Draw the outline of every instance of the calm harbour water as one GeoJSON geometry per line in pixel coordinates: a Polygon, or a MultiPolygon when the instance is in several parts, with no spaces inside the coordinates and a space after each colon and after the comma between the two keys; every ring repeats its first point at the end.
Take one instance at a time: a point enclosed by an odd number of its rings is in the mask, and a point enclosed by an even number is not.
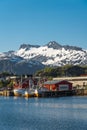
{"type": "Polygon", "coordinates": [[[68,97],[50,98],[30,98],[30,99],[10,97],[0,97],[0,130],[87,130],[87,98],[86,96],[84,97],[68,97]]]}

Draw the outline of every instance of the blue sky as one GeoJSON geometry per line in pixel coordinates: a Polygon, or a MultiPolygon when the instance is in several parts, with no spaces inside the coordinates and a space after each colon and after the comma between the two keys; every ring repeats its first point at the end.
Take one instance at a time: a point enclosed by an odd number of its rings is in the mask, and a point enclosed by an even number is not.
{"type": "Polygon", "coordinates": [[[83,49],[87,49],[87,0],[0,0],[0,52],[4,52],[10,50],[18,50],[20,46],[22,43],[43,45],[49,42],[50,41],[56,41],[62,45],[68,45],[79,46],[83,48],[83,49]]]}

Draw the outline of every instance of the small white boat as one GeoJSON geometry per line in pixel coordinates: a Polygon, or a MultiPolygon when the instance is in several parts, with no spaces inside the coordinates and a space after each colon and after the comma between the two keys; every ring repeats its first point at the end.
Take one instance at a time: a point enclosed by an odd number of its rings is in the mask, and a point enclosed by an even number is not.
{"type": "Polygon", "coordinates": [[[13,90],[14,96],[21,96],[25,93],[25,89],[21,88],[18,88],[13,90]]]}
{"type": "Polygon", "coordinates": [[[27,92],[28,89],[32,87],[34,83],[33,82],[32,78],[30,77],[23,81],[22,80],[22,75],[21,77],[21,81],[14,83],[14,89],[13,90],[14,96],[22,96],[29,95],[29,93],[32,93],[33,96],[33,91],[31,91],[27,92]]]}
{"type": "Polygon", "coordinates": [[[24,97],[35,97],[35,89],[28,89],[30,90],[26,90],[24,93],[24,97]]]}
{"type": "Polygon", "coordinates": [[[35,97],[41,97],[41,96],[43,93],[48,91],[48,89],[43,87],[39,88],[41,89],[35,89],[35,97]]]}

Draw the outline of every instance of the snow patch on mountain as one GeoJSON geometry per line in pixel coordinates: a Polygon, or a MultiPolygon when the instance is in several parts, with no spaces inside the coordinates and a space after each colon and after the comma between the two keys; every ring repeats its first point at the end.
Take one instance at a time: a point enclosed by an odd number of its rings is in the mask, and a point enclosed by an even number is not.
{"type": "Polygon", "coordinates": [[[35,60],[40,61],[43,63],[41,64],[48,65],[55,65],[59,66],[57,65],[73,64],[79,64],[86,63],[87,61],[87,51],[85,51],[78,47],[72,47],[71,45],[69,49],[69,46],[62,46],[53,41],[54,42],[50,42],[44,46],[41,46],[37,48],[36,47],[32,47],[32,46],[28,49],[26,51],[26,48],[22,48],[15,52],[17,53],[14,53],[18,56],[19,56],[25,59],[35,59],[33,60],[37,59],[35,60]]]}
{"type": "Polygon", "coordinates": [[[50,41],[50,42],[43,46],[35,45],[26,44],[22,44],[19,49],[20,50],[18,50],[14,52],[15,51],[11,51],[4,53],[0,53],[0,60],[5,59],[3,60],[7,59],[13,62],[24,63],[24,62],[30,64],[37,64],[39,65],[40,63],[45,65],[58,66],[69,64],[77,65],[78,64],[87,64],[87,51],[82,49],[82,48],[74,46],[69,46],[67,45],[63,46],[58,43],[54,41],[50,41]]]}

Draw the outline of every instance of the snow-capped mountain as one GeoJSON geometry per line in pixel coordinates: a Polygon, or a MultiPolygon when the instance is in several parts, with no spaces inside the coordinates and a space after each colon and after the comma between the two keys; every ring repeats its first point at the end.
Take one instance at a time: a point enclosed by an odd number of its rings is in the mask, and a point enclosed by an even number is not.
{"type": "Polygon", "coordinates": [[[33,73],[37,70],[44,68],[46,65],[55,66],[60,66],[68,64],[78,65],[77,64],[83,65],[87,64],[87,51],[82,49],[82,48],[74,46],[71,46],[67,45],[63,46],[58,43],[54,41],[52,41],[47,44],[43,46],[35,45],[26,44],[22,44],[19,49],[20,50],[14,51],[9,51],[4,53],[0,53],[0,71],[5,70],[5,71],[7,70],[20,73],[25,73],[33,72],[33,73]],[[9,68],[10,65],[10,70],[9,68]],[[20,72],[19,71],[20,69],[20,72]]]}
{"type": "Polygon", "coordinates": [[[29,47],[26,45],[25,49],[24,47],[22,47],[17,51],[15,53],[16,56],[19,56],[25,59],[32,59],[40,62],[45,65],[57,66],[61,65],[72,64],[76,65],[77,64],[86,64],[87,62],[87,51],[86,51],[79,47],[71,46],[65,45],[67,46],[63,46],[54,41],[52,41],[47,44],[43,46],[39,46],[37,47],[33,46],[29,47]]]}

